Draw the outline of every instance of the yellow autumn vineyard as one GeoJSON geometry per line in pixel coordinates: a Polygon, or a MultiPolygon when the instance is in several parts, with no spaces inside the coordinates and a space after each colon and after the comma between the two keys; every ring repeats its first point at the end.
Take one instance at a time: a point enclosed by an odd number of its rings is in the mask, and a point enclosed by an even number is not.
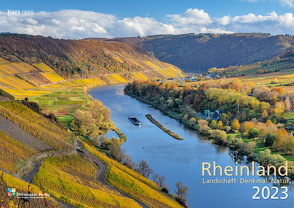
{"type": "Polygon", "coordinates": [[[33,65],[38,68],[44,72],[54,72],[54,70],[45,64],[43,63],[37,63],[33,64],[33,65]]]}
{"type": "Polygon", "coordinates": [[[37,153],[26,145],[22,143],[15,140],[6,134],[4,132],[0,131],[0,167],[5,170],[9,172],[16,173],[17,169],[18,168],[16,163],[22,161],[27,161],[29,157],[37,153]]]}
{"type": "Polygon", "coordinates": [[[93,78],[85,79],[76,80],[73,80],[72,82],[78,85],[82,86],[87,85],[98,86],[102,85],[106,85],[105,81],[104,81],[97,77],[93,78]]]}
{"type": "MultiPolygon", "coordinates": [[[[41,189],[35,185],[31,184],[28,183],[15,177],[4,172],[0,171],[0,197],[3,202],[7,204],[13,204],[16,206],[10,206],[11,208],[13,207],[17,207],[19,200],[15,196],[12,200],[12,198],[7,198],[7,193],[6,191],[8,187],[11,187],[16,188],[16,191],[22,193],[27,193],[27,188],[29,184],[30,186],[30,191],[35,194],[41,194],[43,193],[41,189]]],[[[47,197],[46,199],[49,207],[52,208],[59,208],[64,207],[52,197],[47,197]]],[[[31,207],[45,207],[45,203],[43,199],[35,199],[31,200],[31,207]]]]}
{"type": "Polygon", "coordinates": [[[149,61],[144,61],[145,63],[146,64],[150,67],[154,69],[160,69],[160,68],[151,62],[149,61]]]}
{"type": "Polygon", "coordinates": [[[97,167],[92,161],[81,155],[71,155],[69,156],[62,156],[53,158],[49,158],[44,161],[37,174],[34,178],[34,183],[38,185],[42,185],[47,192],[60,200],[76,207],[111,207],[140,207],[134,200],[121,196],[120,193],[111,190],[99,182],[97,178],[99,174],[97,167]]]}
{"type": "Polygon", "coordinates": [[[116,188],[121,191],[125,193],[142,202],[148,206],[156,208],[159,207],[181,207],[177,202],[171,199],[159,191],[160,187],[155,183],[130,169],[124,166],[116,161],[111,159],[84,142],[83,143],[84,147],[95,156],[100,160],[104,162],[107,166],[107,173],[106,178],[109,183],[116,188]]]}
{"type": "Polygon", "coordinates": [[[19,104],[16,102],[10,101],[12,102],[0,102],[0,115],[10,120],[17,125],[39,139],[53,148],[57,150],[67,149],[71,149],[70,145],[66,141],[70,140],[70,134],[67,132],[61,129],[56,125],[50,121],[39,114],[36,113],[30,109],[23,105],[19,104]]]}
{"type": "Polygon", "coordinates": [[[41,73],[45,78],[52,82],[55,82],[64,81],[64,79],[54,72],[49,72],[45,73],[41,73]]]}

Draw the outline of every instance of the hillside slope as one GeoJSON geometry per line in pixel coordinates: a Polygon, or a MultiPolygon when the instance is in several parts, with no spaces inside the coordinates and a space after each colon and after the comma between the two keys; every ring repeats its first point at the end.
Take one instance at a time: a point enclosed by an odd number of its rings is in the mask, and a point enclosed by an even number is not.
{"type": "Polygon", "coordinates": [[[195,34],[173,35],[165,35],[151,36],[139,38],[121,38],[111,39],[111,41],[116,41],[134,44],[141,47],[145,50],[154,54],[159,60],[170,63],[179,67],[187,72],[204,72],[208,69],[214,67],[218,68],[239,65],[244,65],[266,60],[270,59],[293,47],[294,40],[293,36],[281,36],[283,35],[272,36],[268,34],[261,34],[257,33],[249,34],[225,34],[221,35],[211,34],[195,34]]]}
{"type": "MultiPolygon", "coordinates": [[[[8,71],[15,74],[19,72],[17,63],[25,62],[26,66],[23,66],[22,73],[26,67],[28,73],[34,68],[38,68],[43,71],[50,72],[50,68],[38,63],[44,63],[55,71],[64,78],[83,78],[94,77],[101,74],[122,73],[127,73],[139,71],[145,71],[169,67],[169,65],[161,62],[147,53],[141,48],[131,44],[115,42],[98,41],[88,40],[76,40],[54,39],[50,37],[35,36],[14,34],[7,35],[1,34],[0,38],[0,64],[5,66],[5,69],[0,68],[0,75],[8,71]]],[[[41,83],[46,84],[51,79],[47,77],[41,83]]]]}

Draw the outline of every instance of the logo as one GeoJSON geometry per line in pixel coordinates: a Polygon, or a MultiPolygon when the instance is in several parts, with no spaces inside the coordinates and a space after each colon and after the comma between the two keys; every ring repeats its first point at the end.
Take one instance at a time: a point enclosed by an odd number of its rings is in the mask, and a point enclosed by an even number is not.
{"type": "Polygon", "coordinates": [[[16,196],[16,188],[8,188],[8,196],[16,196]]]}

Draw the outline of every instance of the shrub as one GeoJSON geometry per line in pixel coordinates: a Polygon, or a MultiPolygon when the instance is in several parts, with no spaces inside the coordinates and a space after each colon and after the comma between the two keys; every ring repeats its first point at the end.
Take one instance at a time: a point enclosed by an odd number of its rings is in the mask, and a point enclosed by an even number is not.
{"type": "Polygon", "coordinates": [[[268,147],[272,147],[272,146],[276,138],[274,134],[270,133],[271,134],[268,134],[266,138],[265,145],[266,147],[270,146],[268,147]]]}
{"type": "Polygon", "coordinates": [[[258,137],[259,133],[258,129],[254,128],[251,128],[248,133],[249,138],[254,139],[252,138],[258,137]]]}

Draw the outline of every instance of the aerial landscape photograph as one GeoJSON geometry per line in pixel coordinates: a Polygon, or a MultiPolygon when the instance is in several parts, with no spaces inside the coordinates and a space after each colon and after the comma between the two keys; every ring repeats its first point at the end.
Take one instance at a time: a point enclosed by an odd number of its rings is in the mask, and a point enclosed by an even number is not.
{"type": "Polygon", "coordinates": [[[191,0],[175,1],[160,0],[138,1],[133,0],[83,1],[56,0],[46,1],[28,0],[0,1],[0,208],[224,208],[290,208],[294,206],[294,0],[191,0]]]}

